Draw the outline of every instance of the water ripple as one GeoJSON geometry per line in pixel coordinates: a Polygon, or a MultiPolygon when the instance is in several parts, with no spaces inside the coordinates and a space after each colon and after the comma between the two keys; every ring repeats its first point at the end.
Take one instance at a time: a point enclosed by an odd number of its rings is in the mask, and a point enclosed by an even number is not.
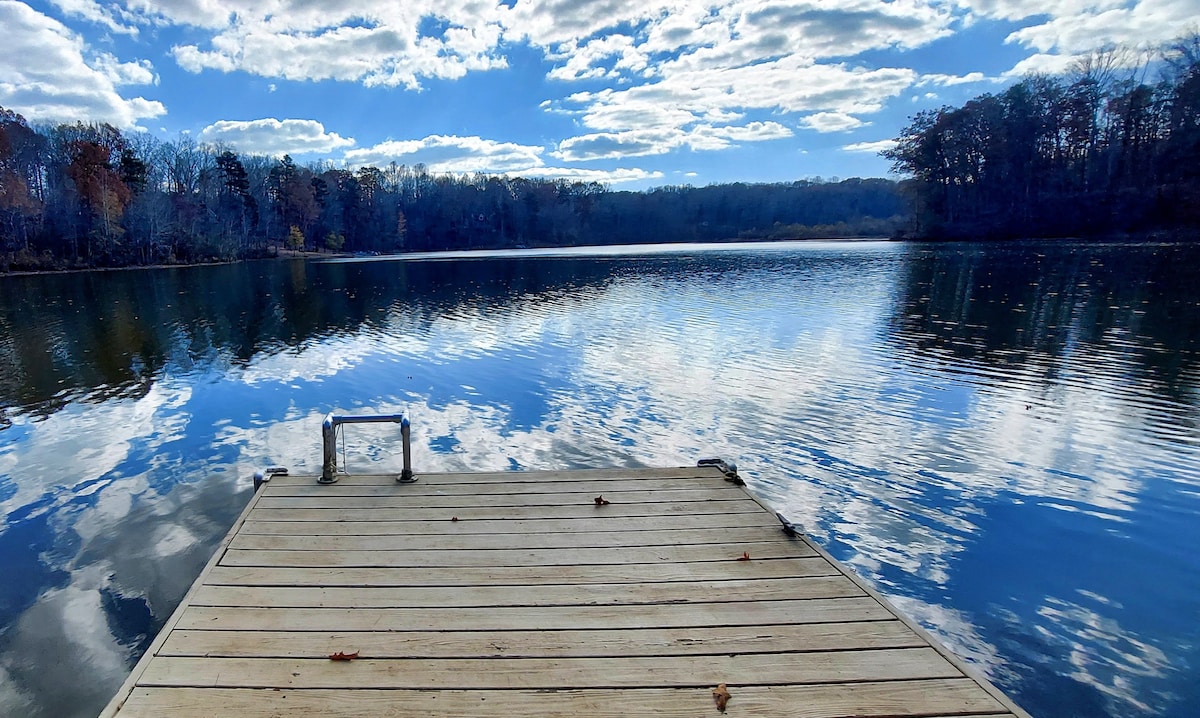
{"type": "MultiPolygon", "coordinates": [[[[93,716],[184,591],[248,495],[250,472],[270,463],[315,473],[320,419],[328,411],[408,411],[414,419],[415,465],[425,471],[689,464],[709,454],[736,459],[753,488],[995,679],[1035,715],[1185,716],[1193,700],[1200,566],[1194,552],[1200,496],[1200,342],[1194,248],[1175,246],[817,244],[659,253],[324,264],[256,263],[164,273],[38,278],[0,284],[0,506],[0,554],[13,581],[0,595],[0,714],[93,716]],[[88,624],[76,637],[54,626],[88,624]],[[54,655],[54,668],[22,657],[54,655]]],[[[393,427],[355,426],[346,431],[347,458],[355,470],[397,470],[401,460],[393,427]]]]}

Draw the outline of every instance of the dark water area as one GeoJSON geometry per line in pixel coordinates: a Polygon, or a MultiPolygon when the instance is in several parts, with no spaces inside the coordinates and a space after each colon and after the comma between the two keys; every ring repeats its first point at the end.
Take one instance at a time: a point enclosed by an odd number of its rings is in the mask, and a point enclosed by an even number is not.
{"type": "MultiPolygon", "coordinates": [[[[1038,716],[1194,716],[1200,701],[1200,246],[1184,244],[915,244],[859,242],[614,250],[595,256],[512,255],[469,259],[246,263],[221,266],[0,279],[0,716],[68,717],[98,714],[171,612],[251,495],[251,473],[268,465],[319,472],[319,424],[325,412],[410,412],[417,471],[686,465],[712,454],[736,460],[752,488],[1038,716]]],[[[393,427],[353,426],[346,433],[350,470],[397,470],[401,458],[393,427]]]]}

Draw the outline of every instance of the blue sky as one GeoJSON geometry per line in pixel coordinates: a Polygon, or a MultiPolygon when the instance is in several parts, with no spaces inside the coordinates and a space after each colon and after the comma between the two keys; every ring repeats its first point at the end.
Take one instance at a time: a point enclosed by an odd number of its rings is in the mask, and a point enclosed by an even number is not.
{"type": "Polygon", "coordinates": [[[1030,71],[1062,72],[1078,57],[1116,43],[1149,48],[1197,26],[1199,0],[668,0],[120,0],[0,0],[0,104],[35,122],[100,121],[173,139],[182,133],[247,153],[290,154],[299,162],[325,159],[346,166],[425,163],[433,172],[476,172],[603,181],[617,188],[887,175],[888,162],[876,155],[916,112],[1002,89],[1030,71]]]}

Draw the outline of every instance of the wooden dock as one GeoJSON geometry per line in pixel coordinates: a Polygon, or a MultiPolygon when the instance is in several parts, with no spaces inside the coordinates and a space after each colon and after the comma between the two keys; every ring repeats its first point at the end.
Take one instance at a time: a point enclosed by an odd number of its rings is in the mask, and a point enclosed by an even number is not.
{"type": "Polygon", "coordinates": [[[713,466],[703,468],[421,475],[418,483],[397,484],[392,476],[346,476],[332,486],[318,486],[312,477],[275,476],[256,493],[220,548],[102,716],[106,718],[321,716],[375,718],[403,716],[720,716],[713,690],[723,683],[729,694],[725,715],[802,717],[933,716],[1023,717],[1027,715],[803,536],[785,534],[777,517],[713,466]]]}

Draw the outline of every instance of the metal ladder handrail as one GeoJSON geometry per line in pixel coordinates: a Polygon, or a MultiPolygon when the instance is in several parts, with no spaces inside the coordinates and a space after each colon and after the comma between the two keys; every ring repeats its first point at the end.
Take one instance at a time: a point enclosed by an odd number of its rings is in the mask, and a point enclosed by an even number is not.
{"type": "Polygon", "coordinates": [[[408,483],[418,480],[411,467],[410,434],[410,421],[405,414],[371,415],[337,415],[331,412],[327,414],[322,423],[322,439],[323,461],[322,475],[317,482],[321,484],[332,484],[338,480],[338,473],[336,449],[336,435],[342,424],[365,423],[399,423],[401,427],[403,458],[403,470],[397,478],[397,482],[408,483]]]}

